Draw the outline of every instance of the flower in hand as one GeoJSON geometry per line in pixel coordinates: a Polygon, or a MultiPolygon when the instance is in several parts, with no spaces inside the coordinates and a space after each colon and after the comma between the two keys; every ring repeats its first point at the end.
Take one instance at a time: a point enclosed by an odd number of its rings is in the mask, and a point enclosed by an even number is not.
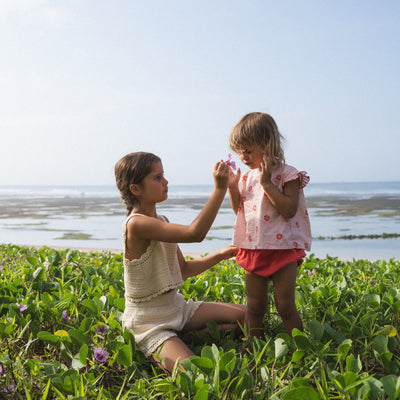
{"type": "Polygon", "coordinates": [[[225,161],[224,160],[225,164],[227,164],[234,172],[236,169],[236,165],[235,161],[232,160],[232,156],[229,152],[228,157],[225,161]]]}

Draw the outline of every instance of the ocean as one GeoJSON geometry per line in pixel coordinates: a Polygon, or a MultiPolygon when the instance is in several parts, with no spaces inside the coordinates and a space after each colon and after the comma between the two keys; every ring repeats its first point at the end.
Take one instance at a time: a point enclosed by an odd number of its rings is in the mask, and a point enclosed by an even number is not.
{"type": "MultiPolygon", "coordinates": [[[[19,245],[121,250],[121,228],[125,218],[125,209],[120,200],[118,190],[113,186],[0,186],[0,243],[10,243],[19,245]]],[[[311,252],[321,259],[329,256],[344,259],[367,259],[373,261],[379,259],[400,259],[400,182],[366,182],[346,183],[311,183],[304,189],[311,221],[313,240],[311,252]]],[[[158,205],[158,211],[174,223],[188,224],[196,217],[212,190],[211,185],[169,185],[169,199],[158,205]]],[[[210,253],[230,243],[235,216],[226,197],[215,221],[205,240],[201,243],[181,243],[180,247],[184,253],[210,253]]]]}

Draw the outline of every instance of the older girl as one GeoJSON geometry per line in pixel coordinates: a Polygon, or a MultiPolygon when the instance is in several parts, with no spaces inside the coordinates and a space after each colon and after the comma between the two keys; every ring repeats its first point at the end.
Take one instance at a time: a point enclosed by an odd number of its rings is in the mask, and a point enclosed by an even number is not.
{"type": "Polygon", "coordinates": [[[200,301],[186,300],[176,289],[183,284],[183,279],[199,274],[221,261],[236,255],[237,247],[228,246],[214,253],[197,260],[186,261],[177,245],[178,242],[199,242],[204,239],[214,220],[226,193],[229,176],[229,167],[222,161],[215,165],[213,174],[215,186],[208,201],[195,220],[189,225],[170,224],[167,218],[157,213],[156,205],[168,198],[168,185],[160,158],[151,153],[137,152],[125,156],[115,166],[116,183],[127,208],[127,218],[123,227],[124,269],[126,307],[123,316],[123,326],[133,331],[138,348],[147,356],[160,363],[167,371],[171,371],[176,361],[180,362],[194,354],[178,336],[176,332],[204,329],[208,321],[215,321],[224,327],[237,326],[244,323],[245,306],[234,304],[216,303],[204,303],[200,301]]]}

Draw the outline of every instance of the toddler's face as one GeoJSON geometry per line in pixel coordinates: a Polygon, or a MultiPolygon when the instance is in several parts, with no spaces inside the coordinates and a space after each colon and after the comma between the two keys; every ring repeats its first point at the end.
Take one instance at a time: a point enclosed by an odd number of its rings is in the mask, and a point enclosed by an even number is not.
{"type": "Polygon", "coordinates": [[[239,153],[240,158],[243,163],[248,167],[252,169],[260,168],[261,162],[263,161],[263,157],[265,154],[264,150],[259,147],[255,146],[254,147],[250,147],[246,149],[239,153]]]}

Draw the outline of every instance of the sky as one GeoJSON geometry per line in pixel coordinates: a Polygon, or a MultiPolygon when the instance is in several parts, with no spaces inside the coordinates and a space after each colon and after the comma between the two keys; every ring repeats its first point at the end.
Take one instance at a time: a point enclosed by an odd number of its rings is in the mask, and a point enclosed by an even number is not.
{"type": "Polygon", "coordinates": [[[308,0],[298,1],[238,0],[120,0],[116,1],[94,0],[0,0],[0,185],[114,185],[114,164],[125,154],[136,151],[147,151],[160,155],[169,184],[211,184],[213,164],[229,154],[228,138],[230,131],[243,115],[256,110],[273,115],[285,140],[286,163],[308,172],[312,182],[400,181],[400,78],[400,1],[308,0]]]}

